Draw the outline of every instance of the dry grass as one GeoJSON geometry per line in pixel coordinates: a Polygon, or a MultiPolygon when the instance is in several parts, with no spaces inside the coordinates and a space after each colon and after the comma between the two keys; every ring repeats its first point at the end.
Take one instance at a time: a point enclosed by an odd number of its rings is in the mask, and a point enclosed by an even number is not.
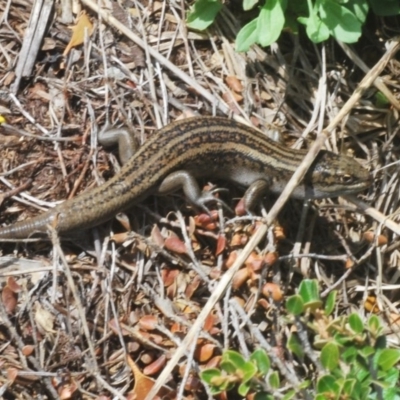
{"type": "MultiPolygon", "coordinates": [[[[274,227],[268,230],[254,251],[251,247],[260,217],[237,218],[223,209],[216,210],[216,221],[205,221],[182,197],[150,198],[129,212],[130,220],[114,221],[60,243],[56,235],[34,243],[0,244],[2,285],[0,359],[2,370],[0,392],[4,398],[70,398],[125,398],[133,395],[133,359],[140,370],[155,379],[164,369],[167,380],[157,381],[176,389],[178,398],[208,398],[207,391],[198,380],[199,369],[216,363],[223,349],[236,348],[244,354],[260,346],[257,335],[264,337],[271,347],[268,353],[285,361],[285,341],[288,327],[282,320],[282,305],[265,297],[259,290],[265,282],[277,283],[286,296],[294,293],[303,277],[317,278],[325,294],[334,288],[340,291],[336,313],[358,310],[361,315],[367,315],[366,296],[374,296],[379,315],[386,322],[388,338],[395,347],[400,345],[398,326],[392,323],[399,313],[399,179],[398,98],[399,61],[392,56],[379,77],[393,97],[392,104],[380,107],[371,81],[365,93],[333,130],[324,147],[353,155],[375,175],[374,186],[357,198],[372,207],[366,213],[348,199],[327,199],[314,202],[307,210],[300,201],[289,200],[274,227]],[[233,286],[222,292],[229,283],[225,270],[246,245],[253,258],[234,277],[233,286]],[[204,329],[196,329],[194,338],[185,336],[193,326],[203,326],[202,313],[207,316],[204,329]],[[242,316],[246,314],[252,320],[252,333],[242,316]],[[372,239],[365,241],[365,233],[372,231],[372,239]],[[269,262],[275,253],[279,256],[275,263],[269,262]],[[370,217],[378,210],[383,216],[370,217]],[[378,246],[377,239],[388,241],[378,246]]],[[[35,61],[31,76],[23,79],[13,95],[16,63],[31,10],[30,1],[0,1],[2,21],[0,33],[0,77],[2,86],[0,110],[14,130],[4,129],[0,137],[0,223],[7,224],[36,215],[57,201],[73,197],[100,184],[119,169],[114,155],[98,146],[96,135],[104,124],[133,126],[141,143],[158,128],[176,119],[196,115],[226,114],[240,118],[290,145],[306,147],[336,117],[365,75],[356,65],[358,55],[370,68],[379,63],[389,37],[383,31],[360,42],[347,57],[335,42],[323,50],[286,33],[268,52],[255,47],[246,54],[235,54],[233,42],[239,23],[229,9],[225,9],[210,33],[187,32],[182,16],[186,13],[177,2],[136,2],[103,10],[102,22],[94,10],[86,9],[94,28],[92,36],[62,57],[71,35],[66,25],[69,13],[57,11],[50,19],[48,32],[35,61]],[[134,34],[129,39],[123,32],[128,28],[134,34]]],[[[290,387],[311,374],[312,362],[303,365],[295,362],[283,380],[290,387]]],[[[243,191],[218,181],[231,192],[223,197],[233,208],[243,191]]],[[[265,200],[267,210],[276,199],[265,200]]]]}

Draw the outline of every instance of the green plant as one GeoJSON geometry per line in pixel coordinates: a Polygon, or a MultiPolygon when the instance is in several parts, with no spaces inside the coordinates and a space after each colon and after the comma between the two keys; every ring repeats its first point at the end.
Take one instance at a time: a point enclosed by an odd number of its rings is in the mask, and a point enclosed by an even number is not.
{"type": "MultiPolygon", "coordinates": [[[[400,400],[400,350],[387,348],[386,337],[383,333],[383,326],[378,317],[373,315],[364,321],[358,313],[336,317],[332,316],[336,303],[337,292],[331,292],[324,302],[320,297],[317,280],[303,280],[296,295],[289,297],[286,302],[287,315],[286,320],[287,325],[295,325],[297,330],[287,338],[286,346],[289,352],[302,362],[306,361],[306,355],[315,365],[315,374],[298,379],[303,382],[297,387],[291,387],[286,382],[281,386],[281,376],[271,365],[269,357],[264,350],[258,349],[247,360],[240,354],[231,350],[224,352],[219,368],[204,370],[201,374],[202,380],[207,383],[213,394],[236,389],[242,397],[250,393],[256,393],[256,398],[267,400],[275,398],[270,394],[275,390],[280,390],[285,387],[285,399],[291,399],[299,389],[309,390],[316,400],[331,399],[365,400],[373,399],[400,400]]],[[[288,327],[287,331],[294,331],[288,327]]]]}
{"type": "MultiPolygon", "coordinates": [[[[248,11],[259,5],[259,15],[244,26],[239,32],[236,39],[236,51],[247,51],[252,44],[256,43],[264,46],[268,46],[277,40],[284,29],[288,29],[296,33],[300,24],[304,25],[309,39],[315,43],[325,41],[331,36],[346,43],[355,43],[361,35],[363,26],[370,8],[377,16],[387,16],[400,14],[400,2],[396,0],[243,0],[243,10],[248,11]]],[[[187,24],[191,29],[203,30],[213,23],[223,4],[222,0],[196,0],[187,17],[187,24]]]]}
{"type": "MultiPolygon", "coordinates": [[[[255,399],[272,400],[275,398],[263,390],[266,387],[272,390],[280,388],[280,380],[278,372],[270,370],[270,361],[268,356],[264,350],[258,349],[251,354],[248,361],[239,353],[231,350],[224,351],[219,368],[215,368],[204,370],[201,374],[201,378],[210,388],[212,394],[218,394],[225,391],[229,391],[236,387],[239,395],[246,396],[250,391],[258,393],[255,399]]],[[[296,392],[290,391],[285,397],[287,400],[293,397],[296,392]]]]}
{"type": "MultiPolygon", "coordinates": [[[[335,306],[337,293],[332,291],[326,300],[324,310],[320,308],[323,304],[320,298],[318,283],[314,280],[304,280],[301,284],[297,294],[288,298],[286,304],[287,311],[297,323],[297,326],[307,327],[313,338],[313,347],[320,350],[319,361],[324,370],[318,377],[316,384],[316,395],[315,399],[320,400],[329,398],[336,399],[340,398],[357,400],[368,399],[400,399],[400,373],[398,365],[400,361],[400,350],[387,348],[386,337],[383,333],[383,327],[378,317],[373,314],[364,322],[358,313],[353,313],[335,318],[331,316],[335,306]]],[[[302,360],[305,355],[301,340],[297,334],[292,334],[288,341],[288,349],[302,360]]]]}

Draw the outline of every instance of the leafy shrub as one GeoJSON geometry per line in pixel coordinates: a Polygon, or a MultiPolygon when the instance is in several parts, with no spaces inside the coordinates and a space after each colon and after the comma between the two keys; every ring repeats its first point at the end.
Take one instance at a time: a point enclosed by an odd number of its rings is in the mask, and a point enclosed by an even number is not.
{"type": "MultiPolygon", "coordinates": [[[[289,29],[296,33],[300,24],[304,25],[309,39],[315,43],[325,41],[331,36],[345,43],[355,43],[361,35],[363,26],[370,8],[377,16],[390,16],[400,14],[400,0],[266,0],[262,1],[256,0],[243,0],[243,10],[248,11],[259,5],[259,13],[257,17],[241,28],[236,39],[236,51],[247,51],[251,45],[256,43],[262,46],[268,46],[277,40],[284,29],[289,29]]],[[[222,0],[196,0],[187,17],[187,24],[191,29],[203,30],[212,24],[222,7],[222,0]]]]}

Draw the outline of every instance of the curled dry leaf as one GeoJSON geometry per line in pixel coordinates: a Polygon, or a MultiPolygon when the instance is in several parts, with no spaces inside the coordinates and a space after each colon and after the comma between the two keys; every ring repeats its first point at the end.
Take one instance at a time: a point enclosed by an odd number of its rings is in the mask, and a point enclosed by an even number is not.
{"type": "Polygon", "coordinates": [[[21,291],[21,287],[14,278],[15,277],[10,276],[7,280],[7,286],[15,293],[19,293],[21,291]]]}
{"type": "Polygon", "coordinates": [[[219,318],[216,312],[214,311],[212,311],[206,318],[204,322],[203,328],[206,332],[210,332],[214,327],[218,322],[219,324],[219,318]]]}
{"type": "Polygon", "coordinates": [[[18,296],[17,295],[7,284],[3,289],[1,294],[2,298],[2,301],[5,309],[8,314],[13,314],[17,305],[18,296]]]}
{"type": "Polygon", "coordinates": [[[263,295],[267,298],[271,298],[275,301],[278,302],[282,301],[283,297],[283,294],[280,288],[277,284],[271,282],[267,282],[263,287],[262,290],[263,295]]]}
{"type": "Polygon", "coordinates": [[[201,344],[197,346],[196,350],[194,355],[195,359],[201,363],[208,362],[206,361],[210,360],[213,355],[215,347],[217,347],[213,344],[209,343],[204,343],[206,344],[201,344]]]}
{"type": "Polygon", "coordinates": [[[187,254],[187,251],[185,243],[183,241],[176,237],[170,237],[166,238],[164,244],[165,248],[175,253],[180,254],[187,254]]]}
{"type": "Polygon", "coordinates": [[[230,246],[235,247],[239,247],[243,246],[247,243],[248,239],[248,238],[245,234],[239,233],[235,233],[232,237],[231,241],[230,242],[230,246]]]}
{"type": "Polygon", "coordinates": [[[196,226],[201,228],[205,230],[215,230],[217,227],[218,216],[218,212],[216,210],[212,210],[210,214],[203,213],[199,214],[194,217],[194,221],[196,226]]]}
{"type": "Polygon", "coordinates": [[[154,375],[160,372],[165,365],[166,363],[166,356],[164,355],[162,355],[155,360],[155,361],[148,365],[144,368],[143,373],[146,375],[154,375]]]}
{"type": "MultiPolygon", "coordinates": [[[[154,380],[144,375],[137,366],[131,358],[127,355],[127,362],[133,373],[135,380],[134,388],[128,395],[128,399],[134,400],[140,400],[145,399],[147,395],[150,391],[154,385],[154,380]]],[[[163,386],[157,394],[159,396],[166,396],[172,392],[168,389],[163,386]]]]}
{"type": "Polygon", "coordinates": [[[380,310],[379,309],[377,302],[377,298],[374,296],[368,296],[364,304],[364,308],[369,312],[375,313],[379,313],[380,310]]]}
{"type": "Polygon", "coordinates": [[[226,76],[226,82],[229,88],[236,92],[240,93],[243,91],[243,87],[239,79],[235,76],[230,75],[232,76],[226,76]]]}
{"type": "Polygon", "coordinates": [[[164,238],[157,224],[155,224],[152,229],[151,234],[150,236],[152,241],[160,247],[163,247],[164,245],[164,238]]]}
{"type": "Polygon", "coordinates": [[[215,254],[217,256],[219,255],[225,250],[227,241],[225,235],[220,235],[222,234],[218,235],[217,244],[215,254]]]}
{"type": "Polygon", "coordinates": [[[200,277],[197,275],[194,276],[194,277],[188,284],[185,291],[185,295],[187,299],[191,299],[193,295],[200,285],[202,281],[200,277]]]}
{"type": "Polygon", "coordinates": [[[164,284],[166,287],[170,286],[175,283],[176,280],[180,272],[178,269],[166,269],[166,268],[161,271],[162,280],[164,284]]]}
{"type": "Polygon", "coordinates": [[[86,32],[89,37],[93,32],[93,26],[84,10],[79,17],[76,25],[71,28],[73,32],[71,39],[69,43],[64,51],[63,55],[66,56],[72,48],[77,46],[83,43],[85,38],[86,32]]]}
{"type": "Polygon", "coordinates": [[[22,348],[22,352],[24,356],[29,356],[33,354],[35,347],[32,345],[26,345],[22,348]]]}
{"type": "Polygon", "coordinates": [[[235,250],[231,252],[230,252],[226,261],[225,262],[225,266],[227,269],[231,268],[237,258],[238,254],[236,250],[235,250]]]}
{"type": "Polygon", "coordinates": [[[157,317],[156,317],[152,315],[147,315],[140,318],[139,323],[140,328],[144,330],[149,331],[156,329],[158,322],[157,317]]]}
{"type": "Polygon", "coordinates": [[[381,246],[386,245],[388,242],[388,238],[385,236],[381,234],[377,235],[372,231],[371,230],[366,232],[363,235],[364,240],[368,242],[369,243],[376,243],[376,245],[380,247],[381,246]]]}
{"type": "Polygon", "coordinates": [[[250,273],[249,275],[249,270],[246,268],[242,268],[236,272],[232,280],[232,285],[233,289],[237,290],[238,289],[248,280],[250,273]]]}
{"type": "Polygon", "coordinates": [[[15,381],[18,375],[18,371],[20,371],[16,368],[8,368],[7,371],[7,378],[10,383],[16,382],[15,381]]]}
{"type": "Polygon", "coordinates": [[[264,298],[260,298],[257,303],[259,305],[265,309],[265,310],[269,310],[270,306],[270,303],[265,299],[264,298]]]}
{"type": "Polygon", "coordinates": [[[263,266],[264,262],[264,258],[260,255],[253,251],[246,260],[245,262],[245,266],[249,269],[255,272],[257,272],[261,270],[263,266]]]}
{"type": "Polygon", "coordinates": [[[345,263],[345,267],[346,269],[350,269],[350,268],[354,267],[355,263],[354,262],[351,258],[347,258],[347,259],[345,263]]]}

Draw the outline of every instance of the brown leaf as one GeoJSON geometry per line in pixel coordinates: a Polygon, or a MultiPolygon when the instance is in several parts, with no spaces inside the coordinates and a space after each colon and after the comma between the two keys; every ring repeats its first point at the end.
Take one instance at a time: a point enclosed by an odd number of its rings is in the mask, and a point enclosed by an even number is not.
{"type": "Polygon", "coordinates": [[[166,249],[178,254],[187,254],[187,251],[185,243],[177,237],[173,237],[171,236],[166,239],[164,244],[166,249]]]}
{"type": "Polygon", "coordinates": [[[160,372],[163,367],[165,366],[166,362],[166,357],[165,355],[161,355],[160,357],[149,365],[148,365],[144,368],[143,372],[146,376],[149,375],[154,375],[160,372]]]}
{"type": "Polygon", "coordinates": [[[267,298],[271,298],[275,301],[277,302],[282,301],[283,297],[283,294],[280,288],[277,284],[271,282],[267,282],[263,287],[262,290],[263,295],[267,298]]]}
{"type": "Polygon", "coordinates": [[[229,88],[238,93],[239,93],[243,91],[243,87],[239,79],[235,76],[227,76],[226,78],[226,82],[229,88]]]}
{"type": "Polygon", "coordinates": [[[155,224],[152,229],[150,236],[152,241],[157,245],[160,247],[163,247],[164,245],[164,237],[163,237],[159,228],[158,225],[155,224]]]}
{"type": "Polygon", "coordinates": [[[195,275],[194,277],[188,284],[185,291],[185,295],[187,299],[191,299],[193,295],[197,289],[200,285],[202,281],[198,275],[195,275]]]}
{"type": "Polygon", "coordinates": [[[202,344],[197,346],[194,356],[196,360],[202,363],[209,361],[213,355],[215,347],[217,347],[215,345],[210,343],[205,343],[207,344],[202,344]]]}
{"type": "Polygon", "coordinates": [[[14,312],[17,305],[18,295],[7,285],[3,288],[2,293],[2,301],[7,313],[11,314],[14,312]]]}
{"type": "Polygon", "coordinates": [[[24,356],[28,356],[32,355],[32,354],[34,351],[35,347],[32,345],[26,345],[22,348],[22,352],[24,356]]]}
{"type": "Polygon", "coordinates": [[[140,328],[145,330],[150,331],[156,329],[158,321],[156,317],[152,315],[147,315],[140,318],[139,323],[140,328]]]}
{"type": "Polygon", "coordinates": [[[369,312],[378,313],[380,312],[377,302],[377,300],[375,296],[368,296],[364,304],[365,309],[369,312]]]}
{"type": "MultiPolygon", "coordinates": [[[[128,398],[131,399],[141,400],[145,399],[147,395],[155,384],[154,380],[144,375],[130,357],[131,356],[127,356],[127,362],[133,373],[135,380],[134,388],[129,394],[128,398]]],[[[157,394],[157,395],[162,397],[171,394],[172,392],[171,390],[165,387],[162,387],[157,394]]]]}
{"type": "Polygon", "coordinates": [[[227,236],[219,234],[221,235],[218,235],[217,244],[215,255],[217,256],[221,254],[225,249],[227,242],[226,237],[227,236]]]}
{"type": "Polygon", "coordinates": [[[246,268],[242,268],[236,272],[232,280],[232,285],[233,289],[237,290],[238,289],[246,282],[249,277],[249,270],[246,268]]]}
{"type": "Polygon", "coordinates": [[[63,55],[66,56],[72,48],[84,43],[85,33],[86,30],[89,37],[93,32],[93,26],[84,10],[80,15],[76,25],[71,28],[73,32],[71,39],[64,52],[63,55]]]}
{"type": "Polygon", "coordinates": [[[162,280],[165,286],[168,287],[175,283],[178,276],[180,272],[178,269],[163,269],[161,272],[161,274],[162,280]]]}

